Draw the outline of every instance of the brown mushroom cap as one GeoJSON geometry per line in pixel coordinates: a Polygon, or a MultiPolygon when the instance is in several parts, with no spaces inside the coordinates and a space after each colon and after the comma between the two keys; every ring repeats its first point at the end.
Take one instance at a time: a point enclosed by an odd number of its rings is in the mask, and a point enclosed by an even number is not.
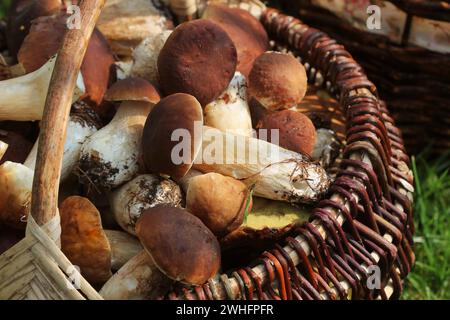
{"type": "Polygon", "coordinates": [[[111,247],[102,227],[100,214],[95,206],[86,198],[76,196],[72,196],[63,201],[60,206],[61,226],[61,248],[64,253],[73,264],[80,267],[81,274],[92,284],[101,284],[105,282],[112,276],[111,269],[111,247]]]}
{"type": "MultiPolygon", "coordinates": [[[[62,43],[63,38],[67,29],[66,23],[67,19],[67,15],[63,14],[41,17],[33,21],[30,31],[23,43],[18,54],[18,60],[24,67],[27,73],[33,72],[38,69],[48,61],[51,57],[57,53],[62,43]]],[[[86,95],[81,98],[96,108],[101,104],[104,95],[111,81],[114,77],[113,67],[115,62],[112,53],[106,40],[98,29],[95,29],[90,40],[81,68],[81,71],[86,89],[86,95]]]]}
{"type": "Polygon", "coordinates": [[[301,102],[306,93],[307,87],[307,77],[305,69],[299,61],[291,55],[277,52],[266,52],[256,59],[248,78],[248,97],[257,101],[268,110],[277,110],[290,108],[301,102]]]}
{"type": "Polygon", "coordinates": [[[224,176],[216,173],[209,173],[196,176],[189,180],[189,185],[186,197],[186,209],[199,218],[216,236],[223,236],[239,227],[243,222],[249,194],[247,187],[245,184],[231,177],[224,176]]]}
{"type": "MultiPolygon", "coordinates": [[[[258,128],[270,130],[275,129],[279,129],[279,142],[280,146],[286,149],[311,156],[316,142],[316,130],[311,120],[305,114],[291,110],[284,110],[267,114],[258,125],[258,128]]],[[[267,135],[270,141],[270,131],[267,135]]]]}
{"type": "Polygon", "coordinates": [[[138,101],[147,102],[155,104],[160,101],[160,96],[157,90],[151,83],[144,79],[139,77],[131,77],[119,81],[113,84],[108,90],[105,95],[104,100],[112,102],[125,101],[138,101]]]}
{"type": "Polygon", "coordinates": [[[175,93],[187,93],[193,95],[204,106],[218,97],[228,86],[236,70],[237,58],[236,48],[228,35],[221,27],[209,20],[202,19],[184,23],[178,26],[169,37],[161,51],[157,62],[160,82],[163,93],[167,95],[175,93]]]}
{"type": "Polygon", "coordinates": [[[202,18],[208,19],[213,21],[223,28],[228,34],[236,46],[238,61],[237,70],[247,77],[255,59],[269,49],[269,41],[267,33],[261,23],[247,11],[239,8],[231,8],[223,4],[211,4],[207,6],[202,18]]]}
{"type": "Polygon", "coordinates": [[[211,231],[196,217],[185,210],[167,205],[159,205],[145,211],[137,222],[136,229],[137,234],[142,244],[154,261],[160,270],[170,278],[185,283],[199,285],[204,283],[218,272],[221,264],[221,257],[220,246],[217,240],[211,231]]]}
{"type": "Polygon", "coordinates": [[[22,43],[29,31],[32,20],[42,16],[49,16],[59,11],[62,7],[62,0],[17,0],[12,3],[8,16],[7,35],[8,48],[11,55],[16,56],[22,44],[22,43]]]}
{"type": "Polygon", "coordinates": [[[187,94],[179,93],[164,98],[158,103],[154,107],[148,116],[143,132],[142,143],[142,159],[146,170],[151,173],[156,173],[169,175],[175,179],[180,179],[189,171],[201,147],[202,139],[201,132],[195,133],[195,122],[203,123],[203,114],[201,106],[197,100],[192,96],[187,94]],[[172,154],[175,146],[184,143],[190,143],[190,155],[183,154],[183,159],[182,163],[173,163],[172,154]],[[184,130],[190,136],[180,138],[180,141],[172,141],[172,136],[176,130],[184,130]],[[191,141],[184,141],[188,137],[191,141]]]}

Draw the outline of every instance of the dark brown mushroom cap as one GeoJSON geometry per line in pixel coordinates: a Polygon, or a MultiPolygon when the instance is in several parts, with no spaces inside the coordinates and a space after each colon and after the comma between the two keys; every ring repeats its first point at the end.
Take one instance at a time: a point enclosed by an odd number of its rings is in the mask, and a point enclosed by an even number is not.
{"type": "Polygon", "coordinates": [[[15,0],[12,4],[8,15],[7,34],[7,41],[10,54],[15,57],[17,54],[21,46],[23,41],[28,33],[29,32],[32,20],[42,16],[49,16],[59,11],[62,7],[62,0],[15,0]]]}
{"type": "Polygon", "coordinates": [[[131,77],[119,81],[113,84],[108,90],[105,95],[104,100],[109,102],[128,101],[138,101],[147,102],[155,104],[160,101],[160,96],[156,88],[148,81],[142,78],[138,77],[131,77]]]}
{"type": "Polygon", "coordinates": [[[220,246],[217,240],[211,231],[196,217],[185,210],[167,205],[159,205],[144,211],[136,225],[136,232],[142,244],[160,270],[170,278],[188,284],[199,285],[204,283],[218,272],[221,264],[221,257],[220,246]]]}
{"type": "Polygon", "coordinates": [[[307,77],[305,69],[299,61],[291,55],[277,52],[266,52],[257,58],[254,63],[248,79],[248,95],[250,99],[255,99],[268,110],[277,110],[290,108],[301,102],[306,93],[307,87],[307,77]]]}
{"type": "Polygon", "coordinates": [[[238,61],[237,70],[247,77],[256,58],[269,49],[269,41],[268,36],[262,24],[253,16],[248,11],[238,8],[231,8],[223,4],[209,4],[202,17],[213,21],[223,28],[228,34],[236,46],[238,61]]]}
{"type": "MultiPolygon", "coordinates": [[[[18,60],[24,67],[27,73],[33,72],[38,69],[57,53],[62,43],[62,40],[67,30],[67,15],[63,14],[41,17],[33,21],[30,31],[23,43],[18,54],[18,60]]],[[[96,108],[101,104],[104,95],[111,81],[114,77],[114,58],[107,41],[98,29],[95,29],[90,40],[81,68],[81,72],[87,93],[81,98],[96,108]]]]}
{"type": "MultiPolygon", "coordinates": [[[[316,130],[311,120],[305,114],[291,110],[284,110],[267,114],[257,126],[258,129],[265,129],[269,130],[274,129],[279,129],[279,142],[280,146],[286,149],[311,156],[316,142],[316,130]]],[[[267,135],[270,141],[270,130],[267,135]]]]}
{"type": "Polygon", "coordinates": [[[203,121],[203,114],[201,106],[197,100],[192,96],[187,94],[179,93],[174,94],[162,99],[158,104],[156,104],[148,116],[143,132],[142,143],[142,159],[146,170],[151,173],[156,173],[169,175],[176,180],[182,178],[190,169],[201,147],[202,141],[202,136],[201,132],[195,132],[195,127],[196,123],[202,125],[203,121]],[[174,149],[177,145],[186,144],[190,149],[189,154],[180,153],[174,149]],[[174,161],[172,152],[178,156],[183,157],[181,163],[174,161]],[[176,141],[172,141],[172,135],[177,133],[186,134],[190,136],[174,136],[174,140],[180,139],[176,141]]]}
{"type": "Polygon", "coordinates": [[[236,70],[237,58],[236,48],[228,35],[221,27],[209,20],[202,19],[184,23],[178,26],[168,38],[158,57],[158,70],[160,82],[163,93],[167,95],[175,93],[187,93],[193,95],[204,106],[218,97],[228,86],[236,70]]]}

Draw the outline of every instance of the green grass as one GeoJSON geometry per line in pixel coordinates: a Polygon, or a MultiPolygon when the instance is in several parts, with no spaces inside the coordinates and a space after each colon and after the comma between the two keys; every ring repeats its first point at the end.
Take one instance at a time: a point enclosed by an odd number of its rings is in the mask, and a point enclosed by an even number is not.
{"type": "Polygon", "coordinates": [[[11,0],[2,0],[0,4],[0,19],[4,17],[6,15],[7,11],[11,3],[11,0]]]}
{"type": "Polygon", "coordinates": [[[450,152],[436,159],[429,159],[427,151],[413,160],[413,167],[416,188],[415,199],[415,219],[416,231],[415,242],[416,264],[412,272],[406,279],[403,299],[450,299],[450,171],[450,152]]]}

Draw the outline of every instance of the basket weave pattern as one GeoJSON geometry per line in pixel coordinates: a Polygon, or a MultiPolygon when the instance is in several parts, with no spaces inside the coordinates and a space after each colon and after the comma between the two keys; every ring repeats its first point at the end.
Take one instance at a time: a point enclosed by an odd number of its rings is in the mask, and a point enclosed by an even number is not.
{"type": "MultiPolygon", "coordinates": [[[[326,32],[345,46],[365,69],[369,77],[376,85],[383,99],[387,101],[391,112],[398,125],[402,130],[407,149],[411,153],[418,153],[432,141],[434,152],[444,152],[450,148],[450,97],[448,88],[450,87],[450,54],[432,51],[425,47],[419,47],[409,43],[408,38],[412,32],[412,26],[416,18],[448,23],[450,19],[450,3],[446,1],[413,0],[383,1],[392,3],[405,12],[406,18],[403,34],[399,36],[402,40],[397,43],[384,36],[356,28],[350,23],[344,20],[325,8],[318,7],[313,0],[286,1],[281,0],[282,7],[308,24],[326,32]]],[[[447,53],[450,48],[450,31],[447,27],[435,27],[438,29],[447,28],[447,30],[441,30],[447,37],[447,53]]]]}
{"type": "MultiPolygon", "coordinates": [[[[169,299],[353,299],[394,299],[400,296],[402,289],[402,280],[409,272],[414,261],[412,235],[414,231],[411,196],[413,190],[409,162],[400,132],[396,127],[385,106],[378,98],[376,87],[367,78],[362,69],[342,46],[325,34],[273,9],[267,9],[262,12],[261,20],[272,40],[287,47],[298,55],[307,70],[310,83],[322,86],[338,100],[347,121],[346,144],[340,169],[328,196],[316,206],[309,222],[298,227],[296,237],[289,237],[266,252],[252,265],[218,276],[202,286],[181,289],[167,295],[169,299]],[[380,288],[370,289],[367,285],[369,268],[376,264],[381,270],[380,288]]],[[[83,278],[80,291],[68,286],[68,269],[71,264],[52,240],[39,226],[29,219],[27,238],[0,257],[0,298],[13,299],[102,299],[83,278]]]]}

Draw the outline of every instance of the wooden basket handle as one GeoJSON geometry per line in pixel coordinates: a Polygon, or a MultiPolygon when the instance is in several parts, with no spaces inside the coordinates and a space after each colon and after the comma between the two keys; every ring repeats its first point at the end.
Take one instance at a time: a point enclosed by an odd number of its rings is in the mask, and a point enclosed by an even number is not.
{"type": "Polygon", "coordinates": [[[58,214],[57,208],[60,177],[67,125],[76,81],[91,35],[106,0],[83,0],[80,5],[81,19],[81,29],[69,29],[65,35],[54,68],[45,105],[41,126],[36,167],[32,191],[31,214],[34,219],[39,225],[43,225],[49,221],[58,214]]]}

